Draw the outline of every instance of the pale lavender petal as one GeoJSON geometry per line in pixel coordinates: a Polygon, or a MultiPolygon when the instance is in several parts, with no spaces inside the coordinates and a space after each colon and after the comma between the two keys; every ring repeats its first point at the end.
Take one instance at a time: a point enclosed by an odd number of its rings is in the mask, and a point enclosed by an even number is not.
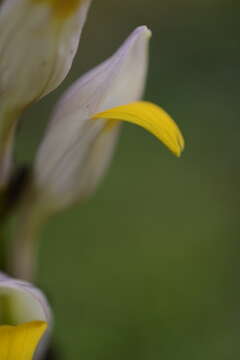
{"type": "Polygon", "coordinates": [[[118,124],[106,129],[106,120],[92,120],[91,117],[96,113],[109,108],[138,100],[142,97],[144,89],[148,63],[148,46],[151,32],[143,26],[136,29],[112,57],[83,76],[67,91],[57,105],[38,153],[35,165],[35,176],[36,186],[43,201],[48,199],[49,205],[58,208],[64,207],[81,199],[93,191],[101,179],[109,165],[113,152],[119,130],[118,124]]]}

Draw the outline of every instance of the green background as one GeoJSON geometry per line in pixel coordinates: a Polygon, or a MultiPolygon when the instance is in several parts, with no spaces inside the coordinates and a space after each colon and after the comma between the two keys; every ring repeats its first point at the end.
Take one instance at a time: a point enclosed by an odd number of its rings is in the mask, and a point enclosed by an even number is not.
{"type": "Polygon", "coordinates": [[[240,172],[239,153],[240,113],[239,88],[240,67],[239,26],[240,6],[238,1],[226,0],[131,0],[125,1],[95,0],[92,7],[73,68],[66,81],[56,92],[32,107],[25,115],[18,141],[18,156],[20,161],[30,161],[39,142],[53,104],[65,88],[85,71],[112,54],[135,26],[145,24],[152,28],[151,57],[146,99],[158,103],[171,113],[183,131],[186,141],[186,149],[181,159],[176,159],[154,138],[139,128],[125,124],[114,160],[104,182],[89,202],[81,206],[77,206],[51,219],[42,233],[38,282],[49,296],[55,315],[55,340],[64,359],[105,360],[135,359],[142,360],[191,360],[221,360],[238,359],[240,355],[240,337],[239,244],[240,227],[239,220],[240,198],[239,190],[240,172]]]}

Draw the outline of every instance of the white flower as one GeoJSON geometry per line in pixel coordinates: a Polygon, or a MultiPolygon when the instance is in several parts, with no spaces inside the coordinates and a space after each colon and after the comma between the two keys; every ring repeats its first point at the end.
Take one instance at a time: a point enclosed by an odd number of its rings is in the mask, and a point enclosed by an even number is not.
{"type": "Polygon", "coordinates": [[[41,359],[45,351],[52,325],[52,317],[50,308],[46,299],[42,292],[28,283],[11,278],[0,272],[0,360],[32,360],[32,354],[36,352],[34,359],[41,359]]]}
{"type": "Polygon", "coordinates": [[[52,91],[63,81],[70,69],[78,47],[80,37],[91,0],[5,0],[0,7],[0,160],[6,150],[9,158],[1,160],[6,164],[1,164],[0,177],[7,177],[9,172],[11,148],[7,150],[3,148],[10,137],[16,125],[16,120],[27,106],[52,91]]]}
{"type": "Polygon", "coordinates": [[[178,127],[165,111],[153,104],[147,102],[139,101],[143,94],[148,64],[148,46],[151,32],[143,25],[135,30],[116,53],[109,59],[82,77],[69,89],[57,105],[52,117],[44,139],[37,154],[34,170],[34,178],[36,191],[39,195],[39,201],[47,202],[49,207],[59,209],[81,199],[93,191],[101,179],[112,157],[114,147],[118,136],[120,120],[131,122],[144,127],[155,135],[177,155],[183,150],[184,142],[178,127]]]}

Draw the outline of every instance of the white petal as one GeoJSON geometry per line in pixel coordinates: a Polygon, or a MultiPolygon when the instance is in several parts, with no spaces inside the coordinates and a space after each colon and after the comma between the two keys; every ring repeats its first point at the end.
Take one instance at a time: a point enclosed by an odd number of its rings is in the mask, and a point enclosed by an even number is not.
{"type": "Polygon", "coordinates": [[[50,2],[45,1],[23,0],[5,0],[0,6],[0,187],[4,187],[8,182],[13,164],[12,153],[15,137],[11,137],[12,130],[25,107],[31,103],[46,95],[53,90],[63,81],[70,69],[77,50],[83,26],[85,22],[88,10],[92,0],[84,0],[79,2],[79,7],[70,15],[60,21],[55,16],[50,2]]]}
{"type": "Polygon", "coordinates": [[[38,350],[38,357],[45,351],[49,336],[51,331],[52,323],[52,318],[51,311],[46,298],[41,291],[30,284],[29,283],[11,278],[0,272],[0,324],[4,316],[3,312],[4,310],[3,305],[7,300],[8,310],[10,313],[13,325],[17,325],[22,323],[29,322],[37,320],[44,321],[48,323],[48,330],[46,334],[42,340],[38,350]]]}
{"type": "Polygon", "coordinates": [[[45,2],[39,4],[31,0],[5,0],[0,9],[0,97],[1,113],[12,111],[17,109],[21,110],[31,102],[45,95],[57,87],[63,80],[67,74],[70,68],[77,49],[81,33],[86,17],[91,0],[87,0],[81,3],[78,10],[74,14],[63,21],[59,22],[53,17],[49,5],[45,2]]]}
{"type": "Polygon", "coordinates": [[[105,130],[106,120],[91,121],[93,114],[108,108],[138,100],[142,97],[144,88],[148,62],[148,44],[151,33],[144,25],[135,30],[116,53],[109,59],[85,75],[72,86],[63,97],[56,108],[37,156],[35,167],[35,177],[37,184],[37,188],[45,191],[47,196],[52,196],[57,206],[65,206],[77,200],[93,190],[101,178],[111,159],[118,132],[118,125],[105,130]]]}

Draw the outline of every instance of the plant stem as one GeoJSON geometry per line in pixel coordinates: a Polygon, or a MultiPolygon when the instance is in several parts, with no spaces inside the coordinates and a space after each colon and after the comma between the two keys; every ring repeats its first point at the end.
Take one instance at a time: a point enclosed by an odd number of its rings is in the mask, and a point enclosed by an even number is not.
{"type": "Polygon", "coordinates": [[[34,202],[31,202],[31,198],[28,198],[21,207],[17,216],[16,226],[14,236],[13,234],[12,240],[9,244],[7,256],[8,264],[8,271],[11,276],[28,281],[32,282],[35,276],[36,268],[36,259],[38,251],[38,243],[37,239],[39,231],[41,227],[42,222],[42,218],[37,208],[34,206],[34,202]]]}
{"type": "Polygon", "coordinates": [[[19,115],[18,111],[7,112],[1,111],[0,121],[2,125],[0,129],[0,187],[1,189],[6,187],[8,183],[9,179],[11,175],[13,164],[13,157],[14,143],[17,124],[17,120],[19,115]]]}

